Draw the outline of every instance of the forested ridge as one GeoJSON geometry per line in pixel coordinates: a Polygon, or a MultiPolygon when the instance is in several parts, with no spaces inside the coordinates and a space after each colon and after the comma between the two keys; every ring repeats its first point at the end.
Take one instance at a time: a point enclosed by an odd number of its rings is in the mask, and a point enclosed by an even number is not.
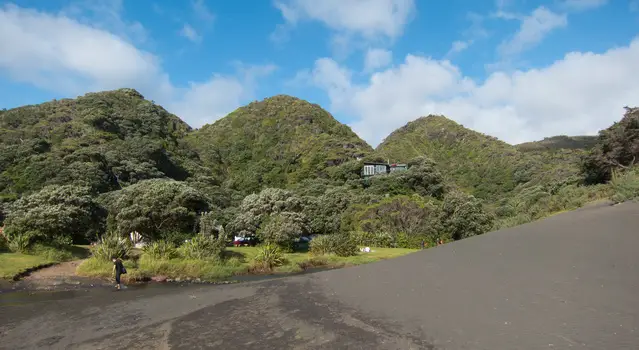
{"type": "Polygon", "coordinates": [[[174,257],[179,246],[182,256],[214,256],[221,259],[224,243],[236,236],[253,236],[273,247],[287,251],[300,236],[320,235],[321,239],[313,239],[311,248],[323,254],[354,254],[357,246],[417,248],[421,245],[461,239],[499,228],[528,222],[559,211],[573,209],[596,199],[626,200],[637,196],[639,186],[635,164],[639,154],[639,110],[629,108],[621,120],[595,137],[558,136],[515,146],[466,128],[443,116],[425,116],[393,132],[375,150],[321,107],[295,97],[279,95],[243,106],[216,122],[195,130],[173,114],[131,89],[119,89],[0,111],[0,218],[5,226],[0,249],[27,252],[45,249],[62,249],[74,243],[100,240],[117,248],[119,238],[136,231],[157,249],[174,257]],[[408,162],[409,170],[364,178],[360,174],[364,161],[408,162]],[[191,246],[181,247],[186,239],[191,246]]]}

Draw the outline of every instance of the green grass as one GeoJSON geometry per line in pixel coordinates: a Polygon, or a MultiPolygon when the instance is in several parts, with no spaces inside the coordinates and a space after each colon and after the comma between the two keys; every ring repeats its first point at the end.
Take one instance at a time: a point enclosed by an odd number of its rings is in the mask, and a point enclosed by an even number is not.
{"type": "Polygon", "coordinates": [[[80,259],[88,257],[89,250],[87,246],[79,246],[71,246],[68,250],[55,250],[51,248],[43,249],[36,249],[33,254],[28,254],[9,252],[0,252],[0,279],[10,279],[17,274],[21,273],[30,268],[46,264],[55,263],[76,259],[80,259]]]}
{"type": "MultiPolygon", "coordinates": [[[[188,260],[181,258],[167,260],[153,259],[143,254],[139,258],[123,261],[128,273],[122,277],[125,282],[135,280],[142,280],[157,276],[164,276],[168,278],[193,279],[199,278],[205,281],[211,281],[222,280],[233,276],[251,273],[251,265],[252,259],[258,252],[258,247],[229,247],[227,251],[227,259],[223,262],[218,262],[214,260],[188,260]]],[[[355,256],[349,257],[341,257],[330,255],[315,257],[304,251],[285,254],[286,263],[274,269],[273,273],[291,273],[300,272],[309,267],[339,267],[363,264],[405,255],[417,251],[413,249],[387,248],[373,248],[371,253],[359,253],[355,256]]],[[[89,258],[78,267],[77,273],[83,276],[103,278],[112,278],[112,263],[108,261],[102,261],[95,258],[89,258]]]]}
{"type": "Polygon", "coordinates": [[[15,275],[33,267],[41,265],[55,262],[47,257],[39,255],[28,255],[20,253],[2,252],[4,253],[0,253],[0,278],[5,279],[11,279],[15,275]]]}

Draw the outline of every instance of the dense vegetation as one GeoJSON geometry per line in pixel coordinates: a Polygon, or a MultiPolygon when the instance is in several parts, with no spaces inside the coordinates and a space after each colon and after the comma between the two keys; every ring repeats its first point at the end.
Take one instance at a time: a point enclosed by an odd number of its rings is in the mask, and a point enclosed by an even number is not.
{"type": "Polygon", "coordinates": [[[73,100],[54,101],[0,112],[0,222],[4,222],[4,232],[0,237],[0,250],[37,254],[44,250],[65,250],[73,243],[97,242],[93,260],[83,268],[107,269],[110,256],[133,258],[129,234],[136,231],[147,245],[135,262],[136,269],[160,272],[172,266],[209,276],[245,268],[225,247],[235,236],[251,236],[263,243],[250,258],[251,269],[258,271],[284,268],[302,245],[300,238],[313,235],[309,249],[314,261],[359,254],[358,246],[393,248],[418,248],[483,234],[489,230],[521,224],[600,199],[628,200],[639,196],[639,172],[633,167],[639,154],[639,111],[630,108],[622,120],[594,137],[552,137],[542,141],[514,146],[468,129],[442,116],[423,117],[393,132],[375,151],[320,107],[290,96],[277,96],[252,103],[199,130],[191,130],[184,122],[130,89],[88,94],[73,100]],[[362,179],[363,159],[409,163],[409,170],[362,179]]]}
{"type": "Polygon", "coordinates": [[[109,192],[146,179],[166,177],[184,181],[195,172],[198,166],[197,155],[182,144],[181,140],[190,129],[188,125],[159,106],[145,99],[133,89],[123,89],[115,91],[88,94],[73,100],[67,99],[13,109],[0,112],[0,199],[13,200],[26,193],[37,191],[47,185],[70,184],[87,187],[94,193],[109,192]]]}
{"type": "Polygon", "coordinates": [[[559,136],[547,137],[540,141],[528,142],[516,145],[516,148],[522,151],[557,150],[555,149],[579,149],[588,150],[593,148],[597,143],[597,136],[571,136],[561,135],[559,136]]]}
{"type": "Polygon", "coordinates": [[[582,168],[588,183],[603,183],[608,181],[612,178],[614,169],[627,169],[632,167],[636,164],[639,157],[639,108],[627,108],[625,115],[620,121],[615,123],[610,127],[600,132],[598,142],[583,164],[582,168]]]}
{"type": "Polygon", "coordinates": [[[378,146],[375,154],[378,159],[388,159],[392,162],[407,162],[415,157],[426,156],[435,161],[448,181],[456,183],[464,190],[480,198],[492,199],[512,190],[517,184],[515,173],[519,157],[517,150],[512,146],[495,138],[467,129],[451,120],[441,116],[430,116],[420,118],[393,132],[378,146]]]}
{"type": "Polygon", "coordinates": [[[189,143],[199,152],[205,165],[213,170],[213,174],[226,182],[228,187],[248,194],[266,187],[280,187],[299,182],[304,179],[319,177],[328,177],[330,167],[361,157],[372,152],[372,148],[362,140],[346,126],[338,122],[327,112],[317,105],[287,95],[278,95],[237,109],[226,117],[191,134],[188,138],[189,143]]]}

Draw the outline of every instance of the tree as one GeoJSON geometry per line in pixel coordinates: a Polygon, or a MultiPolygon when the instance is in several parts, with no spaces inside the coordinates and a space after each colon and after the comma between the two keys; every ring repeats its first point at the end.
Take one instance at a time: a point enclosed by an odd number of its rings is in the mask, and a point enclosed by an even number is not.
{"type": "Polygon", "coordinates": [[[440,220],[449,239],[458,240],[469,237],[482,234],[492,229],[494,217],[483,209],[482,202],[473,196],[461,192],[453,191],[444,198],[441,208],[440,220]]]}
{"type": "Polygon", "coordinates": [[[323,194],[316,197],[309,196],[305,197],[304,212],[309,221],[310,229],[313,234],[330,234],[340,232],[341,228],[342,217],[351,205],[358,203],[369,203],[372,198],[378,197],[360,190],[353,190],[345,186],[328,188],[323,194]]]}
{"type": "Polygon", "coordinates": [[[355,214],[348,220],[351,222],[350,229],[361,230],[368,232],[386,232],[396,234],[401,232],[410,235],[433,235],[438,233],[438,226],[436,221],[439,219],[439,208],[435,201],[423,198],[417,195],[412,196],[399,196],[386,198],[379,202],[368,206],[356,206],[355,214]]]}
{"type": "Polygon", "coordinates": [[[302,199],[294,195],[292,192],[275,188],[266,188],[258,194],[252,194],[245,197],[239,208],[239,214],[229,223],[228,227],[229,231],[235,235],[246,236],[256,235],[266,240],[285,245],[287,240],[301,235],[308,232],[308,219],[303,213],[304,206],[302,199]]]}
{"type": "Polygon", "coordinates": [[[52,244],[78,242],[93,238],[104,231],[106,212],[97,202],[92,199],[89,188],[69,185],[62,186],[48,186],[33,194],[22,198],[13,203],[5,221],[5,233],[9,239],[19,236],[26,236],[31,244],[35,243],[52,244]]]}
{"type": "Polygon", "coordinates": [[[591,184],[608,182],[611,178],[612,174],[612,170],[617,169],[626,170],[639,162],[639,108],[627,108],[624,117],[607,129],[600,131],[598,141],[596,145],[584,160],[582,164],[582,172],[585,178],[585,182],[591,184]]]}
{"type": "Polygon", "coordinates": [[[445,192],[444,180],[441,174],[436,168],[436,164],[431,160],[425,157],[421,157],[409,162],[410,167],[407,171],[395,172],[387,175],[375,176],[370,179],[370,185],[369,190],[377,194],[400,195],[409,195],[416,193],[422,196],[431,196],[437,198],[441,198],[445,192]]]}
{"type": "Polygon", "coordinates": [[[306,217],[302,213],[292,212],[281,212],[279,213],[268,216],[262,226],[257,232],[258,237],[265,242],[274,243],[282,246],[286,246],[293,242],[292,240],[310,232],[306,217]]]}
{"type": "Polygon", "coordinates": [[[121,234],[127,234],[133,231],[137,231],[145,238],[151,240],[162,239],[175,232],[189,232],[194,233],[198,231],[199,214],[210,210],[210,205],[206,198],[197,191],[185,183],[173,180],[163,179],[153,179],[140,182],[110,194],[103,199],[109,211],[109,227],[121,234]]]}
{"type": "Polygon", "coordinates": [[[358,239],[360,243],[388,246],[408,247],[415,248],[419,246],[422,240],[434,242],[444,234],[443,226],[439,223],[441,214],[438,201],[434,199],[417,195],[411,196],[399,196],[389,197],[371,205],[354,205],[343,218],[342,229],[348,232],[353,232],[366,237],[358,239]]]}

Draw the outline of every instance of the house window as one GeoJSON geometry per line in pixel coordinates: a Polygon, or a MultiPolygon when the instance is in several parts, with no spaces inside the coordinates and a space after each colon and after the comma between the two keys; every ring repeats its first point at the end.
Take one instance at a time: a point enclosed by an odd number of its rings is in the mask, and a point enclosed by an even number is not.
{"type": "Polygon", "coordinates": [[[382,165],[378,165],[374,166],[376,167],[375,172],[378,174],[387,172],[386,171],[386,166],[382,165]]]}
{"type": "Polygon", "coordinates": [[[363,173],[365,176],[369,176],[374,175],[375,171],[375,167],[372,165],[366,165],[365,164],[363,173]]]}

